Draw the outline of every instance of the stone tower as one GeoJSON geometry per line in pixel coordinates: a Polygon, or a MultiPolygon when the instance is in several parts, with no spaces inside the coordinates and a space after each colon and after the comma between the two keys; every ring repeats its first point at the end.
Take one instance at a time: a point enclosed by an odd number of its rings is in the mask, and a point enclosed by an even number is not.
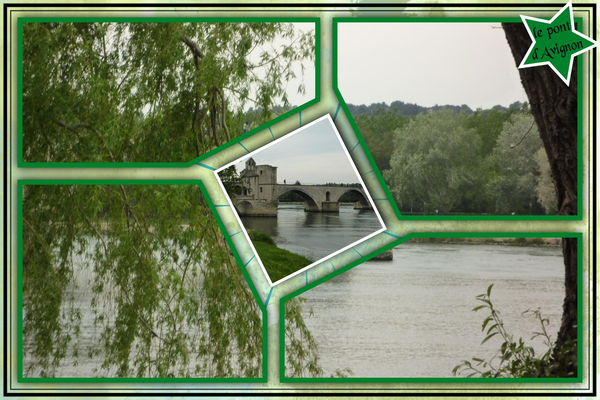
{"type": "Polygon", "coordinates": [[[277,183],[277,167],[269,165],[257,165],[253,158],[251,158],[246,161],[245,169],[240,172],[240,175],[244,176],[242,183],[244,187],[244,194],[253,196],[254,199],[260,199],[269,201],[273,199],[273,193],[274,187],[277,183]]]}

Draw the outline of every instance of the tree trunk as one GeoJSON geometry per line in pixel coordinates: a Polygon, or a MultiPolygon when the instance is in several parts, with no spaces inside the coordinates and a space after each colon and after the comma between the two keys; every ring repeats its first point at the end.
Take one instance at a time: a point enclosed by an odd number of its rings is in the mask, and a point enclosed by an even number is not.
{"type": "MultiPolygon", "coordinates": [[[[551,173],[555,186],[558,202],[558,215],[577,215],[577,62],[575,60],[569,87],[564,83],[549,66],[544,66],[519,69],[521,80],[529,100],[531,109],[547,154],[551,168],[551,173]]],[[[563,315],[553,357],[555,371],[565,376],[573,376],[577,375],[576,350],[564,353],[565,343],[576,342],[577,336],[577,239],[565,237],[562,241],[565,269],[565,284],[566,294],[563,306],[563,315]]],[[[520,64],[531,44],[531,40],[523,23],[503,23],[502,25],[517,66],[520,64]]]]}

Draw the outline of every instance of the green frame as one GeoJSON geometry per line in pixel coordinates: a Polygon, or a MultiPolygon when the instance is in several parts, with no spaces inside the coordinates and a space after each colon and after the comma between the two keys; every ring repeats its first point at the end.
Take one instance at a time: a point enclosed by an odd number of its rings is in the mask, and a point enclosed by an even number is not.
{"type": "Polygon", "coordinates": [[[243,141],[264,130],[268,129],[278,123],[320,102],[320,17],[280,18],[175,18],[134,17],[130,18],[72,18],[50,17],[46,18],[25,17],[17,19],[17,155],[17,167],[22,168],[153,168],[184,168],[192,166],[207,158],[243,141]],[[23,23],[37,23],[49,22],[117,22],[179,23],[190,22],[205,23],[248,22],[258,22],[311,23],[315,23],[315,98],[243,134],[187,162],[120,162],[116,163],[94,162],[24,162],[23,157],[23,127],[22,123],[23,115],[22,95],[23,87],[22,77],[23,35],[23,23]]]}
{"type": "Polygon", "coordinates": [[[583,233],[512,233],[508,232],[496,233],[419,233],[409,234],[357,260],[350,264],[331,273],[280,299],[280,383],[330,383],[334,382],[353,383],[387,383],[391,382],[406,383],[487,383],[493,382],[512,383],[583,383],[583,301],[582,297],[583,277],[583,233]],[[285,376],[285,303],[289,300],[375,257],[380,254],[414,238],[507,238],[505,237],[540,238],[576,238],[578,244],[577,255],[577,283],[578,331],[577,378],[474,378],[460,377],[452,378],[380,377],[348,377],[344,378],[328,377],[300,377],[294,378],[285,376]]]}
{"type": "MultiPolygon", "coordinates": [[[[33,178],[17,180],[17,241],[17,279],[18,290],[17,299],[17,346],[19,353],[17,357],[17,383],[59,383],[63,382],[82,383],[146,383],[177,383],[194,382],[198,383],[253,382],[268,382],[267,354],[268,346],[267,309],[259,297],[258,291],[252,282],[241,258],[220,217],[214,204],[201,180],[137,180],[125,179],[121,180],[91,179],[47,180],[33,178]],[[145,185],[149,184],[182,185],[199,185],[235,259],[241,269],[263,314],[263,357],[261,378],[22,378],[22,295],[21,291],[22,273],[22,185],[36,185],[77,184],[114,184],[145,185]]],[[[236,144],[240,144],[261,131],[298,114],[301,120],[301,111],[320,103],[320,76],[322,72],[320,64],[320,41],[321,37],[320,24],[322,13],[312,10],[309,18],[194,18],[154,18],[150,17],[138,18],[18,18],[16,23],[17,35],[16,41],[17,103],[17,141],[16,158],[17,175],[20,176],[19,169],[24,168],[24,173],[29,168],[178,168],[199,165],[209,169],[214,168],[198,163],[236,144]],[[315,98],[308,102],[188,162],[132,163],[23,163],[22,135],[22,22],[47,21],[117,22],[121,19],[125,22],[161,22],[218,22],[237,21],[278,22],[315,22],[315,64],[316,70],[315,81],[315,98]]],[[[357,148],[361,146],[387,198],[378,200],[389,200],[398,220],[433,221],[473,220],[484,221],[520,221],[525,220],[548,221],[581,221],[583,217],[582,212],[583,171],[582,144],[583,137],[582,112],[583,108],[582,95],[582,83],[583,69],[581,59],[578,65],[578,73],[580,78],[578,82],[578,204],[577,215],[564,216],[406,216],[401,214],[354,120],[351,115],[338,87],[338,35],[338,23],[351,22],[401,22],[410,23],[433,22],[447,23],[458,22],[499,22],[500,18],[455,18],[451,17],[437,18],[378,18],[346,17],[333,19],[332,28],[333,39],[332,46],[332,68],[333,88],[335,95],[327,105],[334,108],[336,114],[330,113],[334,121],[340,109],[344,108],[344,113],[358,139],[357,148]],[[334,104],[336,96],[338,104],[334,104]]],[[[380,382],[387,383],[398,382],[402,383],[419,382],[429,383],[446,382],[460,384],[453,390],[460,391],[462,386],[469,387],[474,384],[480,385],[481,390],[486,390],[486,385],[493,381],[485,381],[480,378],[285,378],[285,302],[290,299],[303,293],[401,243],[417,237],[574,237],[578,239],[578,326],[578,339],[581,343],[583,335],[582,314],[582,266],[583,260],[582,256],[584,241],[581,233],[504,233],[412,233],[378,249],[354,262],[309,284],[305,287],[294,292],[280,299],[280,370],[281,382],[306,383],[334,383],[352,382],[356,383],[380,382]]],[[[578,378],[546,378],[542,380],[535,378],[502,378],[493,380],[501,385],[518,384],[530,381],[535,383],[556,382],[566,383],[579,381],[582,376],[582,346],[578,347],[578,378]]],[[[453,12],[457,9],[457,5],[449,5],[439,10],[453,12]]],[[[359,390],[360,386],[346,385],[346,391],[359,390]]],[[[505,22],[522,22],[517,18],[500,19],[505,22]]],[[[391,226],[396,226],[391,213],[387,213],[391,226]]],[[[14,394],[27,388],[11,388],[14,394]]],[[[350,10],[343,10],[343,14],[352,15],[350,10]]],[[[511,9],[523,8],[515,3],[511,9]]],[[[271,288],[266,305],[274,289],[271,288]]],[[[273,388],[281,387],[276,381],[273,388]]],[[[426,8],[426,13],[432,13],[431,9],[426,8]]],[[[266,13],[278,10],[270,8],[266,13]]],[[[515,10],[506,12],[519,14],[515,10]]],[[[586,267],[591,268],[590,259],[586,267]]],[[[382,390],[373,386],[371,390],[382,390]]],[[[575,18],[579,23],[583,18],[575,18]]],[[[365,177],[370,171],[360,175],[365,177]]],[[[398,237],[388,232],[383,232],[389,235],[398,237]]],[[[236,390],[234,385],[229,390],[236,390]]],[[[592,370],[588,364],[588,372],[592,370]]],[[[195,388],[202,390],[202,386],[195,388]]]]}
{"type": "MultiPolygon", "coordinates": [[[[525,220],[544,221],[560,221],[583,220],[583,105],[583,66],[581,61],[577,63],[578,80],[577,84],[578,90],[577,108],[578,112],[577,143],[577,173],[578,177],[577,188],[578,194],[577,215],[446,215],[442,216],[436,215],[402,215],[399,208],[372,155],[352,116],[339,88],[338,75],[338,27],[340,23],[484,23],[500,23],[505,22],[518,23],[522,22],[520,18],[430,18],[423,17],[409,18],[361,18],[341,17],[332,19],[333,47],[332,53],[333,89],[343,111],[358,139],[357,145],[360,144],[369,162],[374,166],[373,171],[377,178],[398,219],[402,221],[426,221],[465,220],[488,221],[521,221],[525,220]]],[[[582,25],[583,18],[575,18],[578,24],[582,25]]]]}
{"type": "Polygon", "coordinates": [[[17,215],[18,242],[17,301],[17,382],[22,383],[36,382],[41,383],[85,383],[108,382],[140,382],[163,383],[186,382],[207,383],[216,382],[220,383],[227,382],[268,382],[268,315],[266,307],[262,301],[255,286],[252,281],[238,252],[235,247],[219,215],[217,210],[201,180],[176,180],[172,181],[160,180],[20,180],[16,183],[18,188],[17,199],[18,206],[17,215]],[[262,376],[255,378],[247,377],[231,378],[227,377],[219,378],[206,377],[190,378],[137,378],[133,377],[121,378],[110,378],[95,377],[86,378],[69,377],[57,378],[23,377],[23,305],[22,290],[23,250],[22,246],[23,240],[23,226],[22,222],[23,202],[23,186],[32,186],[34,185],[194,185],[199,187],[238,265],[262,313],[262,376]]]}

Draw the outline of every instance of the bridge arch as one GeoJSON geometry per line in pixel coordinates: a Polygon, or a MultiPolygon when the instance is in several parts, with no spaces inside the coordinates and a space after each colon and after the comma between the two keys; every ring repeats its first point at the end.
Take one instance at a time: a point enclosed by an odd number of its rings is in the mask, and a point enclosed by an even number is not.
{"type": "Polygon", "coordinates": [[[303,190],[295,188],[287,190],[283,190],[279,193],[278,194],[278,198],[287,193],[291,192],[297,194],[301,197],[303,198],[307,205],[306,209],[311,210],[320,210],[320,208],[314,198],[303,190]]]}
{"type": "Polygon", "coordinates": [[[238,201],[237,205],[234,203],[235,208],[239,215],[244,216],[250,214],[251,214],[251,210],[254,208],[251,202],[244,200],[239,202],[238,201]]]}
{"type": "Polygon", "coordinates": [[[355,193],[359,195],[359,202],[365,207],[369,205],[369,202],[365,195],[363,191],[358,188],[350,187],[346,190],[344,190],[338,193],[340,195],[334,201],[338,202],[341,197],[347,193],[351,192],[355,193]]]}

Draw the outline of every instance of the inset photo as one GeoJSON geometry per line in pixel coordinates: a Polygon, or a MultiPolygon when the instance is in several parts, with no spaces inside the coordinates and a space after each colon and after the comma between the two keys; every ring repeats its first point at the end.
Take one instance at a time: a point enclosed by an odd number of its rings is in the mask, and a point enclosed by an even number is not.
{"type": "Polygon", "coordinates": [[[221,185],[264,271],[272,283],[278,283],[385,230],[385,225],[333,122],[327,115],[215,171],[221,185]]]}

